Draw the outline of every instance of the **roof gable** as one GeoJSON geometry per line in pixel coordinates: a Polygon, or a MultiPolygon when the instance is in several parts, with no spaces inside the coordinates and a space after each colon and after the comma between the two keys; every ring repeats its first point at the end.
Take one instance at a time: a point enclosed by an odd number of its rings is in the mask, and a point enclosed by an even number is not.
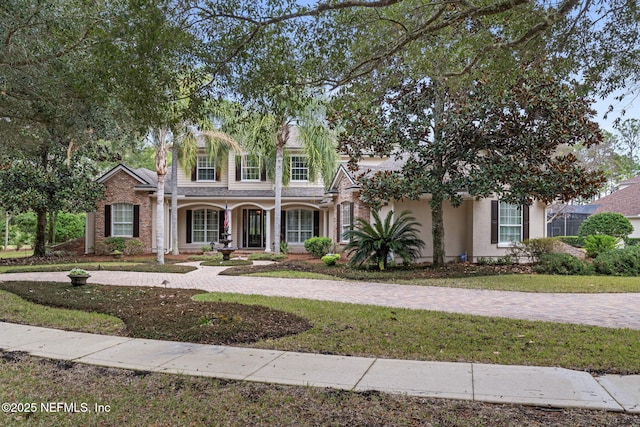
{"type": "Polygon", "coordinates": [[[340,164],[329,187],[328,188],[328,192],[337,192],[339,187],[340,182],[344,179],[347,179],[351,185],[357,185],[356,181],[348,170],[345,163],[340,163],[340,164]]]}
{"type": "Polygon", "coordinates": [[[122,164],[119,164],[98,178],[97,182],[104,183],[120,172],[124,172],[136,180],[140,185],[147,186],[151,186],[156,185],[150,178],[153,172],[147,169],[142,168],[135,170],[126,166],[122,164]]]}

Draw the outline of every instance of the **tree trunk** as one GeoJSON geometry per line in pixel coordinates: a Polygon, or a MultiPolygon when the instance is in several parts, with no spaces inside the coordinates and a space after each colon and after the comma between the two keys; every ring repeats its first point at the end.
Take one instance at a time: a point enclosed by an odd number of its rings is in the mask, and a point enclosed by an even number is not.
{"type": "Polygon", "coordinates": [[[280,236],[281,228],[281,204],[283,181],[283,170],[284,148],[289,136],[289,127],[285,122],[282,126],[277,142],[276,156],[275,173],[275,185],[274,230],[274,255],[280,255],[281,234],[280,236]]]}
{"type": "Polygon", "coordinates": [[[172,148],[172,167],[171,176],[172,180],[171,199],[171,233],[172,255],[179,255],[178,240],[178,210],[177,206],[178,202],[178,176],[177,172],[178,166],[178,150],[175,141],[172,148]]]}
{"type": "Polygon", "coordinates": [[[432,225],[433,249],[433,266],[437,268],[445,267],[445,253],[444,232],[443,209],[443,201],[441,197],[435,198],[435,196],[431,203],[432,225]]]}
{"type": "Polygon", "coordinates": [[[48,237],[47,239],[50,245],[56,244],[55,243],[55,231],[56,213],[54,212],[50,212],[49,214],[48,229],[48,237]]]}
{"type": "Polygon", "coordinates": [[[9,233],[10,219],[10,215],[8,211],[6,211],[5,214],[6,215],[5,226],[4,246],[4,250],[7,250],[7,247],[9,243],[9,233]]]}
{"type": "Polygon", "coordinates": [[[158,175],[157,198],[156,239],[157,253],[157,264],[162,265],[164,264],[164,251],[165,247],[164,240],[164,195],[165,175],[160,175],[158,175]]]}
{"type": "Polygon", "coordinates": [[[47,212],[43,209],[36,210],[37,220],[36,237],[34,249],[34,256],[38,257],[42,257],[46,256],[46,243],[45,243],[47,223],[47,212]]]}

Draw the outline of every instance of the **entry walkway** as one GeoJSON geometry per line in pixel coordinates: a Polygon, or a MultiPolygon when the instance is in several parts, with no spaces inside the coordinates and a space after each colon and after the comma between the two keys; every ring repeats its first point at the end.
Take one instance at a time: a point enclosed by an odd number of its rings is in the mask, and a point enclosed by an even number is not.
{"type": "MultiPolygon", "coordinates": [[[[574,407],[640,413],[640,375],[623,376],[609,375],[594,377],[587,373],[559,368],[397,360],[325,355],[103,336],[0,322],[0,348],[9,351],[25,351],[37,356],[122,368],[285,384],[339,388],[358,391],[373,390],[419,396],[558,407],[574,407]]],[[[535,294],[316,280],[295,280],[217,275],[223,268],[201,267],[186,275],[174,274],[92,271],[90,282],[115,285],[162,286],[248,294],[273,295],[453,312],[640,329],[639,294],[570,295],[566,294],[535,294]]],[[[67,281],[66,272],[56,273],[20,273],[0,275],[1,280],[67,281]]]]}

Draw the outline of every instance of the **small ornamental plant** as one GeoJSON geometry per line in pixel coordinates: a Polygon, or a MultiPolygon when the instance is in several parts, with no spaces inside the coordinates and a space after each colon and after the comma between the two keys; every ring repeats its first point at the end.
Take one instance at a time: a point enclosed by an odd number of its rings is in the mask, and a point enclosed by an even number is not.
{"type": "Polygon", "coordinates": [[[75,276],[88,277],[89,275],[87,271],[83,269],[79,268],[74,268],[69,272],[69,276],[75,276]]]}
{"type": "Polygon", "coordinates": [[[326,255],[321,258],[321,259],[327,266],[331,266],[336,265],[337,261],[341,258],[339,254],[326,254],[326,255]]]}

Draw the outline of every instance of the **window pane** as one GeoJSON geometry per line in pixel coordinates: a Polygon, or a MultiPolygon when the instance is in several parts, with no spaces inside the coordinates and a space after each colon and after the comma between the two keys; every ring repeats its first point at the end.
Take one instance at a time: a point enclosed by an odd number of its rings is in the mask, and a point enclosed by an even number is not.
{"type": "Polygon", "coordinates": [[[248,155],[243,158],[242,173],[242,180],[260,180],[260,160],[258,156],[252,155],[248,155]]]}
{"type": "Polygon", "coordinates": [[[200,209],[198,210],[194,210],[192,216],[192,243],[207,243],[219,241],[218,228],[218,211],[209,209],[200,209]]]}
{"type": "Polygon", "coordinates": [[[521,240],[522,226],[522,213],[521,206],[500,202],[499,215],[499,242],[518,242],[521,240]]]}
{"type": "Polygon", "coordinates": [[[133,235],[133,204],[112,204],[112,236],[118,236],[129,237],[133,235]]]}
{"type": "Polygon", "coordinates": [[[302,156],[291,156],[291,181],[308,181],[308,173],[306,157],[302,156]]]}
{"type": "Polygon", "coordinates": [[[208,156],[198,156],[197,163],[197,180],[208,181],[215,181],[215,166],[214,162],[209,160],[208,156]]]}

